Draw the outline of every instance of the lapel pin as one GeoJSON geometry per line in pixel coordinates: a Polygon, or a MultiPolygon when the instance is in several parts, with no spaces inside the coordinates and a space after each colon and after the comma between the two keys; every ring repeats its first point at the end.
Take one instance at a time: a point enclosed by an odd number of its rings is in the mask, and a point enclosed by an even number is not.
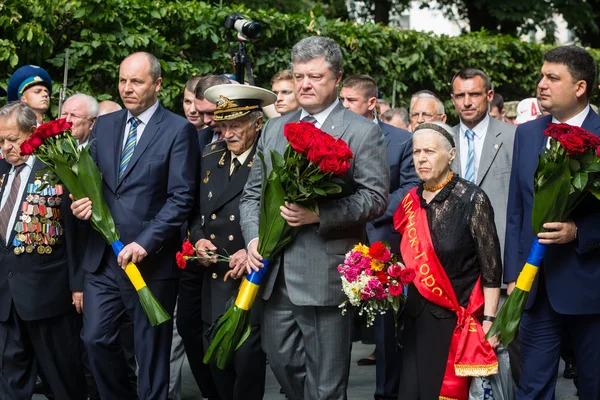
{"type": "Polygon", "coordinates": [[[206,170],[206,175],[204,179],[203,180],[204,184],[207,184],[209,180],[210,170],[208,170],[207,172],[206,170]]]}
{"type": "Polygon", "coordinates": [[[212,196],[212,191],[209,191],[208,195],[208,199],[211,200],[211,199],[213,195],[212,196]]]}
{"type": "Polygon", "coordinates": [[[494,144],[494,149],[497,151],[499,149],[499,145],[498,144],[494,144]]]}
{"type": "Polygon", "coordinates": [[[219,168],[220,167],[224,166],[225,162],[226,152],[224,152],[221,157],[218,163],[219,168]]]}
{"type": "Polygon", "coordinates": [[[256,154],[255,154],[252,159],[247,165],[248,168],[251,168],[253,164],[256,154]]]}

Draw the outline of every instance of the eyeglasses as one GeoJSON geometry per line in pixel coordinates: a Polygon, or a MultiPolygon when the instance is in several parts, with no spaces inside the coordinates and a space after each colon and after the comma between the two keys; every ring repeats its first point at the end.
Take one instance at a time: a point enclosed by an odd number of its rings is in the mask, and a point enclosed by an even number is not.
{"type": "Polygon", "coordinates": [[[281,90],[279,91],[273,91],[273,92],[277,97],[280,93],[284,95],[289,95],[293,93],[293,91],[289,90],[281,90]]]}
{"type": "Polygon", "coordinates": [[[426,121],[430,121],[436,116],[442,115],[440,114],[435,114],[423,112],[418,112],[420,113],[415,112],[410,115],[411,120],[418,120],[421,118],[426,121]]]}
{"type": "Polygon", "coordinates": [[[67,113],[63,112],[62,114],[61,112],[61,118],[65,118],[69,117],[72,119],[83,119],[81,120],[92,119],[90,118],[79,116],[75,114],[71,113],[67,113]]]}

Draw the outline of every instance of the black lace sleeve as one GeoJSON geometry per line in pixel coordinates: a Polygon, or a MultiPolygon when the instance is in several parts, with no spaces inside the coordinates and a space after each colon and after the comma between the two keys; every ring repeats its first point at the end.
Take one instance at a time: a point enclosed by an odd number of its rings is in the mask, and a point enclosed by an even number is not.
{"type": "Polygon", "coordinates": [[[481,269],[481,282],[483,287],[487,287],[496,288],[501,286],[502,266],[499,241],[494,220],[494,214],[492,206],[486,194],[482,190],[474,191],[472,213],[470,219],[470,230],[474,242],[478,263],[481,269]]]}

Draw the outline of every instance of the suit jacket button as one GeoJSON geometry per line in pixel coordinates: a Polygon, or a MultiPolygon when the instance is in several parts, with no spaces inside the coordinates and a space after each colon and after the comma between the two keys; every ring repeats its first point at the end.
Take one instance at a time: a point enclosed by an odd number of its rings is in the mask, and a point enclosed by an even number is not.
{"type": "Polygon", "coordinates": [[[232,215],[229,217],[230,221],[234,221],[235,219],[235,215],[232,215]]]}
{"type": "Polygon", "coordinates": [[[228,237],[229,241],[233,241],[234,240],[234,236],[233,235],[229,235],[228,237]]]}
{"type": "Polygon", "coordinates": [[[217,273],[213,273],[211,277],[213,278],[211,279],[217,279],[217,273]]]}
{"type": "Polygon", "coordinates": [[[116,194],[115,197],[116,200],[119,200],[120,198],[120,194],[116,194]]]}
{"type": "Polygon", "coordinates": [[[9,272],[8,275],[9,278],[12,278],[13,277],[13,273],[11,272],[9,272]]]}
{"type": "Polygon", "coordinates": [[[217,218],[216,214],[212,213],[214,214],[210,214],[212,215],[210,216],[212,220],[215,220],[217,218]]]}
{"type": "Polygon", "coordinates": [[[214,235],[216,234],[210,234],[210,239],[214,240],[216,236],[214,235]]]}

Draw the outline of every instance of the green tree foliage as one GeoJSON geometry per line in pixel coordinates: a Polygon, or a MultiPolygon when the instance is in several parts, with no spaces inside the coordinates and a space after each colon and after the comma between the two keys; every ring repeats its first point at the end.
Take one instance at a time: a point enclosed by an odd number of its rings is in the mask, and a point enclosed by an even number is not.
{"type": "MultiPolygon", "coordinates": [[[[257,42],[248,45],[257,85],[268,87],[272,74],[289,66],[291,46],[299,40],[310,35],[332,36],[343,48],[345,75],[360,73],[372,75],[377,81],[386,98],[391,101],[392,87],[396,83],[396,104],[406,105],[411,94],[420,89],[432,89],[444,99],[449,99],[450,79],[461,67],[472,66],[481,68],[489,74],[497,90],[509,101],[532,96],[542,62],[542,55],[548,47],[522,42],[507,36],[492,36],[481,32],[457,37],[438,36],[412,31],[400,31],[370,23],[362,24],[307,15],[288,15],[270,11],[212,6],[204,2],[175,0],[167,2],[144,0],[10,0],[0,5],[0,83],[6,83],[14,70],[21,65],[32,63],[46,67],[54,79],[56,97],[62,81],[65,49],[71,49],[68,92],[86,92],[100,99],[119,99],[117,84],[119,62],[129,53],[142,50],[155,54],[161,61],[163,68],[163,88],[158,96],[166,107],[179,110],[184,82],[193,75],[212,73],[234,73],[228,50],[238,45],[233,41],[233,34],[222,26],[225,16],[235,10],[265,25],[265,32],[257,42]]],[[[593,51],[594,58],[600,59],[600,53],[593,51]]],[[[54,101],[54,116],[58,101],[54,101]]]]}

